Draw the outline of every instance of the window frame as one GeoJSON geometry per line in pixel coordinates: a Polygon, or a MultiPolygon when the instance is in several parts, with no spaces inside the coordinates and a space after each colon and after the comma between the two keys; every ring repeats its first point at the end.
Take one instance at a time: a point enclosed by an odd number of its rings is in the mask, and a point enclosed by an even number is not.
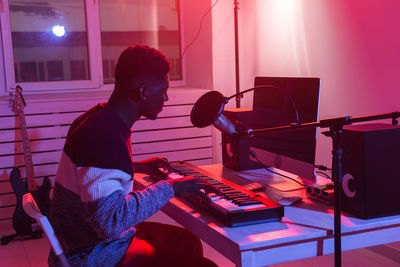
{"type": "MultiPolygon", "coordinates": [[[[4,90],[1,90],[0,95],[7,95],[17,84],[23,86],[25,94],[55,93],[78,92],[110,91],[114,88],[114,84],[104,84],[103,79],[102,57],[101,36],[99,0],[84,0],[85,12],[86,31],[88,44],[88,59],[90,80],[54,81],[32,82],[24,82],[16,83],[15,76],[13,52],[9,8],[9,0],[1,0],[3,5],[0,9],[0,27],[1,31],[0,40],[0,49],[2,49],[0,57],[0,70],[3,70],[0,79],[4,74],[4,84],[0,84],[0,88],[4,86],[4,90]]],[[[179,10],[178,15],[178,19],[180,35],[180,54],[184,43],[182,1],[177,0],[179,10]]],[[[182,80],[170,81],[170,87],[186,86],[186,80],[185,61],[183,58],[182,63],[182,80]]]]}

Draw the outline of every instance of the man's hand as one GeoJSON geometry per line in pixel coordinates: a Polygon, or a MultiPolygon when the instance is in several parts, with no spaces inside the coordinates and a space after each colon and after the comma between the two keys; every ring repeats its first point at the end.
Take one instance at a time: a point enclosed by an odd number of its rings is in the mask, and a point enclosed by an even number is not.
{"type": "Polygon", "coordinates": [[[188,176],[169,180],[166,181],[173,187],[176,196],[185,196],[196,195],[205,200],[205,201],[209,201],[207,195],[210,193],[214,193],[220,195],[220,191],[210,184],[193,176],[188,176]]]}
{"type": "Polygon", "coordinates": [[[140,173],[149,174],[147,175],[155,176],[160,178],[165,179],[168,174],[172,171],[171,167],[167,159],[166,158],[158,157],[154,157],[142,161],[136,162],[133,163],[135,172],[140,173]]]}

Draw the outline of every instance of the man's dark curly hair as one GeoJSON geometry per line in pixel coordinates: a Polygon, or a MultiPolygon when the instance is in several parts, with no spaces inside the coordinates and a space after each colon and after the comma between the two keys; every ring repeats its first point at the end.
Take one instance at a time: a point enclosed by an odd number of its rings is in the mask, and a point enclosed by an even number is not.
{"type": "Polygon", "coordinates": [[[128,85],[129,86],[133,79],[137,79],[144,78],[151,76],[161,76],[166,74],[170,71],[171,67],[169,62],[165,55],[161,52],[154,48],[150,47],[146,45],[131,45],[122,52],[117,63],[115,70],[115,81],[116,87],[123,87],[119,89],[121,89],[128,85]]]}

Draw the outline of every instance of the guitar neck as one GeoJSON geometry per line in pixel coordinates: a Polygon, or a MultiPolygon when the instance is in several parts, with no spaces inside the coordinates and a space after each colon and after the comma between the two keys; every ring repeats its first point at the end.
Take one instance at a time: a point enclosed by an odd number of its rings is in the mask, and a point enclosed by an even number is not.
{"type": "Polygon", "coordinates": [[[21,133],[23,145],[24,157],[27,179],[28,190],[29,192],[37,190],[37,189],[34,172],[32,157],[30,149],[28,132],[27,131],[27,127],[24,112],[20,112],[19,114],[19,118],[21,133]]]}

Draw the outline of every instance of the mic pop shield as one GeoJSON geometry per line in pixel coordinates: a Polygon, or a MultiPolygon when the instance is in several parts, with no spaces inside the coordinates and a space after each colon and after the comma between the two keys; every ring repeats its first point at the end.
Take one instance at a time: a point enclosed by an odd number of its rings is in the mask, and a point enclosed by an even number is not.
{"type": "Polygon", "coordinates": [[[218,129],[223,132],[227,133],[230,135],[237,133],[234,126],[222,113],[225,104],[228,100],[222,94],[216,91],[210,91],[200,97],[194,105],[191,112],[191,121],[194,126],[201,128],[206,127],[212,124],[218,129]]]}

